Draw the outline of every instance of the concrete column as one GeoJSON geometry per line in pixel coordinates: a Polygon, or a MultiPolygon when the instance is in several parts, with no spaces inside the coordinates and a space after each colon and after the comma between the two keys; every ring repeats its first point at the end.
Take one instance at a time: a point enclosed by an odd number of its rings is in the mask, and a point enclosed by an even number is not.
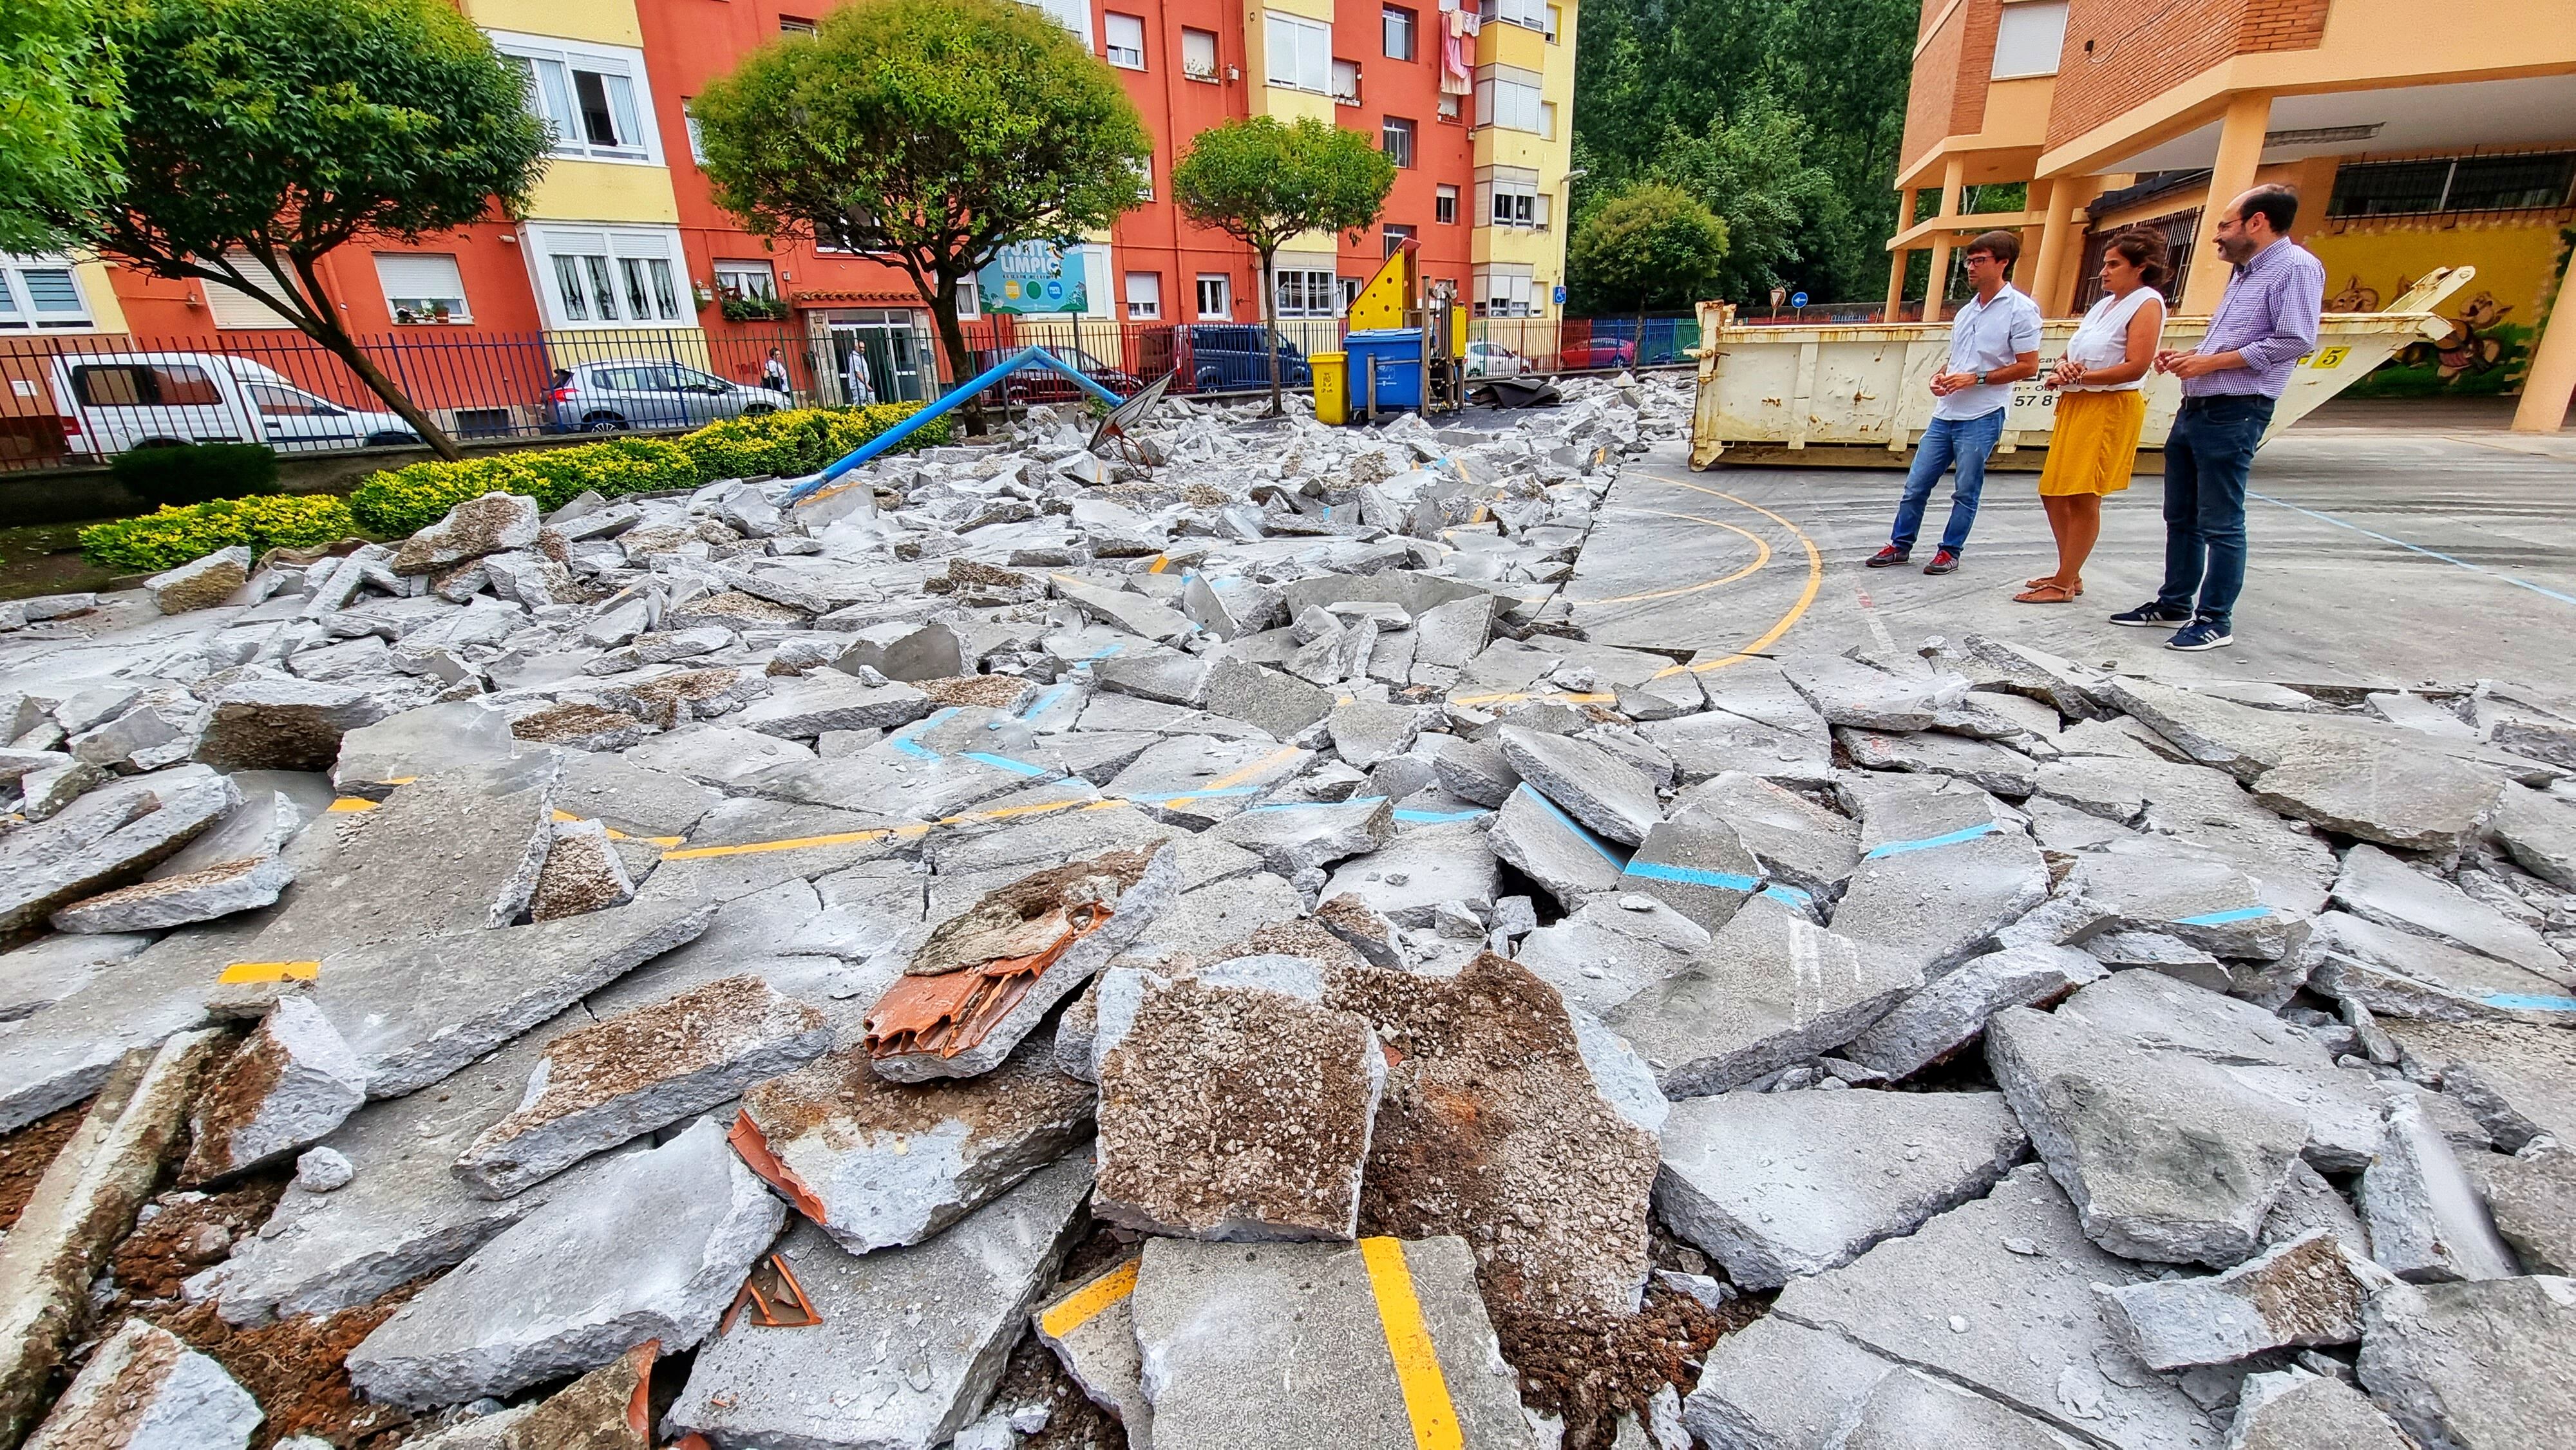
{"type": "Polygon", "coordinates": [[[1900,321],[1906,270],[1911,249],[1899,248],[1890,252],[1891,267],[1883,322],[1892,323],[1900,321]]]}
{"type": "Polygon", "coordinates": [[[2512,423],[2513,432],[2554,433],[2561,429],[2572,399],[2576,394],[2576,298],[2570,298],[2576,287],[2563,280],[2523,384],[2523,392],[2512,423]]]}
{"type": "Polygon", "coordinates": [[[2077,179],[2069,176],[2049,180],[2044,220],[2033,274],[2034,286],[2023,289],[2032,292],[2044,315],[2060,315],[2066,311],[2071,292],[2062,290],[2063,260],[2070,243],[2073,205],[2077,179]]]}
{"type": "MultiPolygon", "coordinates": [[[[1922,321],[1939,322],[1944,310],[1946,280],[1955,238],[1951,232],[1943,230],[1933,233],[1931,249],[1931,262],[1922,321]]],[[[1965,158],[1954,154],[1946,159],[1936,221],[1946,222],[1960,215],[1965,158]]]]}
{"type": "Polygon", "coordinates": [[[2232,97],[2224,117],[2208,195],[2199,221],[2190,279],[2175,311],[2185,315],[2206,315],[2215,311],[2231,269],[2217,256],[2213,241],[2228,203],[2254,185],[2271,107],[2271,97],[2257,94],[2232,97]]]}

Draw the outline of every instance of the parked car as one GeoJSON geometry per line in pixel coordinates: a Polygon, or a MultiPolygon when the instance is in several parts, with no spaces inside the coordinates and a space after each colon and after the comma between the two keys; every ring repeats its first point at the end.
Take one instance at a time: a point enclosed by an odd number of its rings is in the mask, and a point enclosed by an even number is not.
{"type": "Polygon", "coordinates": [[[1607,369],[1633,366],[1636,358],[1636,343],[1632,340],[1606,336],[1596,336],[1566,344],[1560,348],[1559,365],[1566,369],[1607,369]]]}
{"type": "MultiPolygon", "coordinates": [[[[1030,366],[1008,376],[1001,385],[1005,400],[1012,405],[1053,403],[1091,397],[1061,374],[1041,366],[1030,366]]],[[[1083,349],[1050,345],[1048,350],[1093,380],[1123,398],[1132,396],[1143,389],[1143,381],[1125,370],[1101,360],[1083,349]]],[[[978,356],[978,367],[987,367],[1001,359],[999,353],[978,356]]]]}
{"type": "Polygon", "coordinates": [[[261,363],[223,353],[139,352],[124,354],[60,354],[53,358],[51,383],[69,454],[103,459],[136,447],[204,442],[260,442],[284,453],[419,444],[409,423],[393,412],[351,407],[316,394],[261,363]]]}
{"type": "MultiPolygon", "coordinates": [[[[1186,376],[1196,392],[1238,391],[1268,388],[1271,379],[1268,333],[1261,325],[1193,324],[1181,330],[1186,345],[1186,376]]],[[[1278,377],[1283,387],[1303,387],[1311,384],[1311,365],[1295,341],[1283,335],[1278,340],[1278,377]]]]}
{"type": "Polygon", "coordinates": [[[702,371],[662,360],[628,359],[584,362],[558,374],[548,398],[554,431],[618,432],[633,429],[688,429],[722,419],[781,411],[796,406],[790,394],[762,386],[734,383],[702,371]]]}
{"type": "Polygon", "coordinates": [[[1486,341],[1475,341],[1468,344],[1463,362],[1465,377],[1516,377],[1529,370],[1528,362],[1518,353],[1503,345],[1486,341]]]}

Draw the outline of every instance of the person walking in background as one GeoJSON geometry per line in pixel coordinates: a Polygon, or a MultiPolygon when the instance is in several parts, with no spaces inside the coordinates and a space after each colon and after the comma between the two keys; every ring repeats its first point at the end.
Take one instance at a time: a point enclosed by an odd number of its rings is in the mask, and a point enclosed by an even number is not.
{"type": "Polygon", "coordinates": [[[846,401],[852,407],[872,406],[876,401],[865,351],[854,339],[849,346],[844,366],[846,401]]]}
{"type": "Polygon", "coordinates": [[[2099,535],[2103,497],[2129,488],[2145,412],[2143,380],[2155,361],[2165,316],[2164,300],[2157,290],[2169,276],[2162,236],[2143,228],[2129,228],[2108,240],[2100,274],[2106,294],[2089,309],[2044,385],[2058,393],[2051,443],[2038,488],[2060,556],[2055,572],[2030,579],[2016,603],[2065,604],[2083,592],[2081,571],[2099,535]]]}
{"type": "Polygon", "coordinates": [[[2182,380],[2183,401],[2165,448],[2166,574],[2155,601],[2111,617],[2115,625],[2175,628],[2166,648],[2196,652],[2233,644],[2232,613],[2246,570],[2245,500],[2252,459],[2298,360],[2314,349],[2319,330],[2325,276],[2321,261],[2286,237],[2297,213],[2297,194],[2287,187],[2264,184],[2236,197],[2216,227],[2216,250],[2234,269],[2207,333],[2195,352],[2159,351],[2154,366],[2182,380]]]}
{"type": "Polygon", "coordinates": [[[774,347],[769,349],[761,371],[761,386],[781,393],[790,392],[790,378],[779,349],[774,347]]]}
{"type": "MultiPolygon", "coordinates": [[[[1952,324],[1947,366],[1932,377],[1930,389],[1937,399],[1933,420],[1918,445],[1887,546],[1865,561],[1868,568],[1887,568],[1908,563],[1933,488],[1945,471],[1955,470],[1951,510],[1937,552],[1923,572],[1942,576],[1955,571],[1977,513],[1987,460],[2000,439],[2011,398],[2011,383],[2037,375],[2041,320],[2038,304],[2005,280],[2020,251],[2019,237],[2008,231],[1988,231],[1968,242],[1964,262],[1977,296],[1961,308],[1952,324]]],[[[1946,280],[1935,278],[1932,287],[1937,297],[1946,280]]]]}

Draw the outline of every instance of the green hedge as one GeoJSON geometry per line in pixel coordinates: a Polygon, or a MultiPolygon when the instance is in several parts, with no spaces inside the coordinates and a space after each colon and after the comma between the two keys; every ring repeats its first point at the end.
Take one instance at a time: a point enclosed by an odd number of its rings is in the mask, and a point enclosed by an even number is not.
{"type": "MultiPolygon", "coordinates": [[[[902,403],[847,410],[806,409],[726,420],[675,439],[622,438],[558,449],[525,451],[457,462],[424,462],[375,474],[353,491],[348,503],[360,525],[385,538],[407,535],[438,520],[455,504],[494,490],[534,497],[542,509],[553,510],[587,489],[607,496],[693,488],[716,479],[767,474],[786,476],[813,472],[917,411],[920,404],[902,403]]],[[[907,448],[946,442],[950,420],[941,418],[910,437],[907,448]]]]}
{"type": "Polygon", "coordinates": [[[93,564],[132,573],[170,569],[230,546],[249,545],[255,557],[274,547],[309,548],[356,534],[358,525],[345,501],[329,495],[269,495],[162,508],[154,514],[82,528],[78,538],[84,556],[93,564]]]}
{"type": "Polygon", "coordinates": [[[110,474],[130,492],[157,507],[181,506],[277,492],[278,460],[274,451],[262,444],[195,443],[135,448],[118,455],[110,462],[110,474]]]}

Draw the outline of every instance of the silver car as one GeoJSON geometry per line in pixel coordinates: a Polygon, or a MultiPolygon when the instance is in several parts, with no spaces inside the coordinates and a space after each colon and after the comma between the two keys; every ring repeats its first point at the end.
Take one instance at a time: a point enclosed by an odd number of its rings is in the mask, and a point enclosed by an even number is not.
{"type": "Polygon", "coordinates": [[[557,372],[549,395],[552,420],[557,431],[619,432],[634,429],[661,430],[694,428],[721,419],[780,411],[798,406],[790,394],[766,387],[733,383],[697,369],[663,360],[631,359],[588,362],[557,372]]]}

